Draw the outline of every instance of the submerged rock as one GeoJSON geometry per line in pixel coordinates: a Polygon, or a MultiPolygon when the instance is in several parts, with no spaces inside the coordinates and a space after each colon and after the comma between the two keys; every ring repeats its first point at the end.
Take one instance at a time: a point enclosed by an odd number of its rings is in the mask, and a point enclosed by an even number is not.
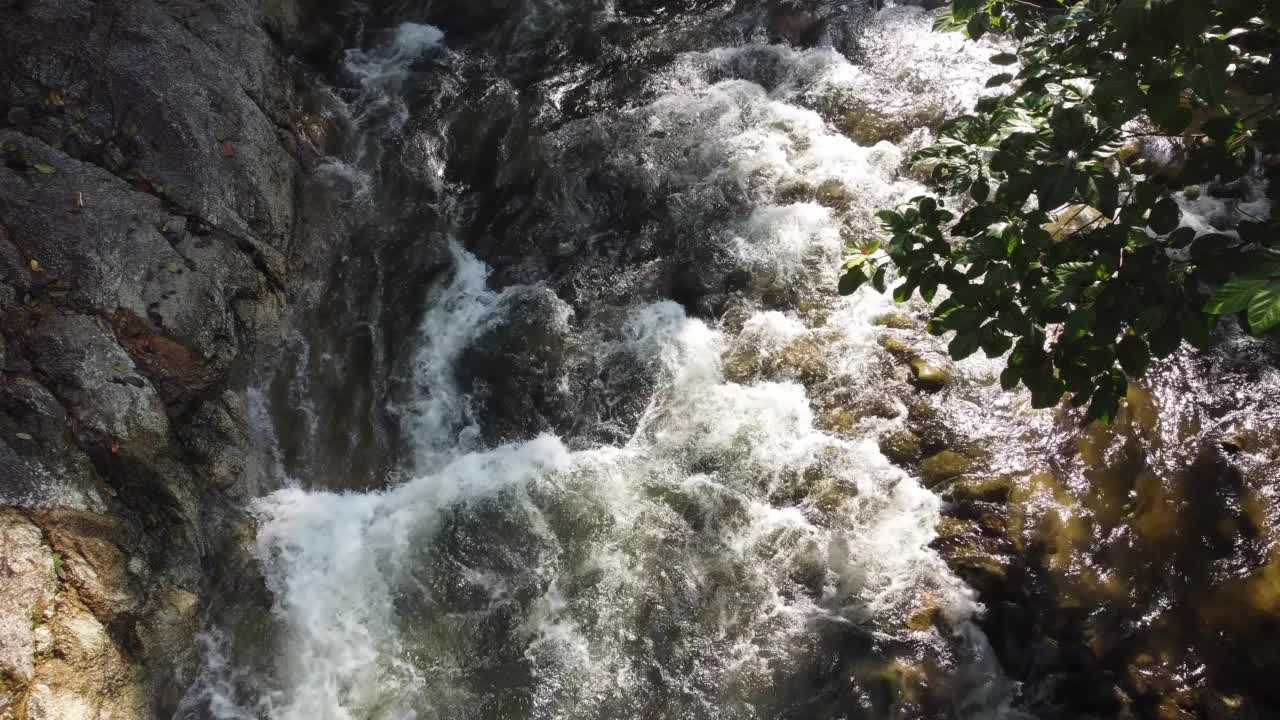
{"type": "Polygon", "coordinates": [[[913,466],[921,460],[923,453],[919,437],[909,430],[899,429],[888,433],[880,438],[879,447],[882,454],[891,461],[900,465],[913,466]]]}
{"type": "Polygon", "coordinates": [[[921,464],[919,472],[926,487],[933,488],[941,483],[970,471],[976,465],[972,459],[952,450],[944,450],[925,459],[921,464]]]}
{"type": "Polygon", "coordinates": [[[942,389],[952,382],[953,378],[948,371],[921,358],[911,360],[910,365],[913,381],[917,386],[926,391],[935,392],[942,389]]]}

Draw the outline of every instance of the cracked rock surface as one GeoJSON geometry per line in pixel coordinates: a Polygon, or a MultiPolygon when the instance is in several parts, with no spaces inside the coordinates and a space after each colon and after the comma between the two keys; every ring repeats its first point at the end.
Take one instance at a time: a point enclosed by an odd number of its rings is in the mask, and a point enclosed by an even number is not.
{"type": "Polygon", "coordinates": [[[253,435],[242,391],[258,369],[272,362],[295,298],[324,296],[314,288],[343,237],[338,210],[313,172],[322,155],[314,139],[323,126],[312,76],[295,57],[316,53],[333,4],[290,0],[46,0],[39,2],[0,1],[0,422],[0,720],[84,720],[170,717],[198,666],[196,635],[218,548],[243,527],[232,500],[257,494],[253,435]]]}

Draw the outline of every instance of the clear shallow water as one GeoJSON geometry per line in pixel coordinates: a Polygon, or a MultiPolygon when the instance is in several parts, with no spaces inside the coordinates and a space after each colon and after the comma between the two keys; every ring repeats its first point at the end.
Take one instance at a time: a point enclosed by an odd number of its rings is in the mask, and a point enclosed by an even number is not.
{"type": "MultiPolygon", "coordinates": [[[[682,20],[620,6],[515,5],[479,34],[455,13],[464,41],[415,17],[347,53],[339,88],[356,139],[329,171],[351,186],[352,207],[383,233],[415,238],[400,257],[379,260],[377,276],[393,283],[397,264],[436,263],[440,270],[410,289],[409,336],[386,341],[398,351],[400,394],[384,399],[404,445],[384,490],[336,493],[323,487],[380,486],[380,479],[324,480],[303,476],[254,504],[256,557],[271,603],[209,628],[209,663],[179,717],[228,719],[577,718],[1009,718],[1014,691],[973,621],[984,609],[932,548],[944,503],[879,451],[878,436],[902,423],[904,382],[887,370],[877,319],[892,303],[868,290],[846,300],[831,296],[843,246],[874,235],[873,211],[921,192],[903,160],[929,137],[924,126],[977,100],[994,50],[928,31],[930,19],[912,7],[869,14],[841,5],[809,11],[701,6],[682,20]],[[892,407],[833,428],[830,398],[892,407]],[[811,42],[802,50],[786,34],[806,22],[811,42]]],[[[1025,436],[994,463],[1028,468],[1055,421],[991,390],[997,364],[976,360],[959,367],[966,388],[955,411],[990,438],[1025,436]]],[[[310,407],[294,398],[277,416],[310,407]]],[[[310,425],[345,421],[311,414],[310,425]]]]}

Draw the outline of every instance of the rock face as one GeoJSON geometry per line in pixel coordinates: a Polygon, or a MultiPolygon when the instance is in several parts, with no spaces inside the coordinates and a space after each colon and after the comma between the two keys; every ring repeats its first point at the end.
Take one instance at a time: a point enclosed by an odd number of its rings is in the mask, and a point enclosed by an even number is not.
{"type": "MultiPolygon", "coordinates": [[[[1020,702],[1042,720],[1280,717],[1280,695],[1271,681],[1280,643],[1280,572],[1275,533],[1280,510],[1272,492],[1280,450],[1280,413],[1274,401],[1280,365],[1275,346],[1224,330],[1214,351],[1181,355],[1156,367],[1128,391],[1123,411],[1111,426],[1080,426],[1080,415],[1064,409],[1019,423],[1019,399],[1000,392],[993,377],[1002,366],[978,358],[952,364],[958,382],[927,389],[911,366],[915,397],[904,398],[903,427],[891,427],[881,438],[882,453],[916,475],[944,501],[933,548],[976,591],[986,610],[979,620],[1007,674],[1024,684],[1020,702]]],[[[907,322],[885,322],[881,346],[898,366],[939,350],[934,339],[899,334],[907,322]]]]}
{"type": "Polygon", "coordinates": [[[323,56],[326,25],[340,18],[330,2],[314,9],[301,0],[109,1],[52,0],[38,3],[0,2],[0,483],[0,719],[61,720],[170,717],[197,667],[195,633],[221,527],[235,527],[226,498],[257,493],[253,433],[240,389],[275,355],[290,298],[318,297],[343,227],[314,170],[333,127],[322,117],[311,77],[290,55],[323,56]]]}

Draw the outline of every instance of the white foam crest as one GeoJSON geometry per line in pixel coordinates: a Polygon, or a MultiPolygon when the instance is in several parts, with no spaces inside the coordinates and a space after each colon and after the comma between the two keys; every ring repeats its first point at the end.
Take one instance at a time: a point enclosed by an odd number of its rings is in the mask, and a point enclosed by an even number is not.
{"type": "Polygon", "coordinates": [[[422,322],[420,332],[422,343],[413,361],[413,380],[419,389],[415,403],[408,408],[407,429],[414,441],[416,467],[424,472],[475,446],[479,430],[465,394],[455,376],[455,365],[458,357],[492,318],[503,294],[487,289],[489,267],[456,245],[451,245],[454,267],[451,282],[427,299],[429,309],[422,322]]]}
{"type": "Polygon", "coordinates": [[[408,111],[402,99],[402,88],[409,76],[413,64],[440,45],[444,36],[443,32],[434,26],[414,23],[402,23],[396,30],[391,42],[386,45],[369,49],[350,49],[345,54],[343,70],[360,85],[360,95],[354,104],[358,109],[355,119],[358,126],[373,115],[389,111],[388,129],[402,128],[408,118],[408,111]]]}
{"type": "MultiPolygon", "coordinates": [[[[958,606],[966,599],[928,547],[938,507],[936,498],[882,458],[871,442],[845,442],[815,429],[805,390],[793,383],[732,384],[724,382],[718,366],[724,337],[669,302],[637,307],[625,325],[628,342],[661,362],[665,379],[641,428],[625,448],[570,452],[554,437],[462,455],[438,471],[383,493],[341,495],[284,490],[261,501],[258,552],[276,599],[276,610],[288,631],[284,691],[269,716],[277,720],[348,720],[374,707],[408,707],[436,681],[398,660],[406,655],[396,601],[401,583],[419,571],[443,513],[481,497],[509,496],[513,513],[529,517],[535,543],[560,543],[546,513],[588,512],[610,521],[578,564],[538,569],[551,574],[547,586],[524,612],[520,625],[530,662],[558,691],[543,700],[559,708],[567,691],[585,706],[616,701],[626,687],[576,692],[574,687],[609,687],[621,677],[638,684],[625,636],[663,576],[678,583],[677,594],[700,599],[715,586],[719,567],[732,567],[744,588],[713,594],[712,638],[721,637],[713,657],[690,646],[707,674],[763,672],[784,659],[759,656],[759,649],[804,632],[815,615],[867,623],[925,591],[951,591],[958,606]],[[773,492],[821,462],[828,500],[778,506],[773,492]],[[798,566],[824,565],[823,590],[815,597],[784,597],[780,589],[798,566]],[[589,615],[561,586],[586,571],[601,574],[589,615]],[[709,517],[724,517],[703,531],[687,527],[664,498],[674,492],[709,517]],[[671,548],[661,560],[654,553],[668,532],[683,535],[693,551],[671,548]],[[709,543],[722,549],[710,557],[695,548],[709,543]],[[552,505],[530,499],[550,493],[552,505]],[[730,646],[743,654],[720,657],[730,646]]],[[[491,606],[512,602],[503,579],[476,568],[460,578],[483,591],[491,606]]],[[[767,314],[751,323],[757,330],[771,325],[790,335],[797,330],[786,319],[767,314]]],[[[471,305],[453,303],[453,311],[470,318],[471,305]]],[[[449,666],[448,649],[433,660],[449,666]]],[[[576,718],[569,703],[560,715],[576,718]]]]}
{"type": "Polygon", "coordinates": [[[404,23],[397,27],[391,44],[371,49],[351,49],[346,52],[344,69],[365,88],[397,86],[406,78],[409,67],[427,52],[439,46],[444,36],[443,32],[434,26],[414,23],[404,23]]]}
{"type": "Polygon", "coordinates": [[[816,110],[804,106],[846,101],[821,97],[860,97],[863,69],[856,68],[831,50],[802,52],[771,46],[755,46],[688,56],[678,63],[679,72],[663,86],[667,93],[638,111],[660,144],[681,148],[688,166],[671,180],[689,186],[681,199],[728,193],[754,199],[755,208],[748,218],[725,230],[744,267],[753,270],[753,282],[762,289],[815,288],[829,284],[843,247],[842,228],[860,229],[875,228],[874,212],[923,191],[918,183],[900,174],[907,153],[888,142],[862,147],[834,127],[816,110]],[[774,58],[787,80],[770,91],[750,79],[735,78],[707,84],[708,64],[732,67],[741,65],[740,56],[764,53],[774,58]],[[795,202],[786,194],[799,188],[818,195],[819,202],[795,202]]]}
{"type": "Polygon", "coordinates": [[[734,237],[734,243],[745,265],[756,270],[769,287],[805,286],[827,277],[828,271],[839,259],[842,247],[838,225],[832,222],[830,213],[826,208],[814,203],[802,203],[785,206],[762,207],[754,211],[740,235],[734,237]]]}
{"type": "Polygon", "coordinates": [[[1247,177],[1242,181],[1246,197],[1216,197],[1202,190],[1189,197],[1186,192],[1176,194],[1175,199],[1183,212],[1181,226],[1193,228],[1198,235],[1210,233],[1223,233],[1235,235],[1234,231],[1227,230],[1243,220],[1256,220],[1270,218],[1272,209],[1266,194],[1266,183],[1259,174],[1247,177]]]}
{"type": "Polygon", "coordinates": [[[275,600],[274,611],[288,629],[283,656],[289,660],[281,670],[286,689],[276,697],[270,716],[277,720],[344,720],[367,717],[371,709],[409,702],[404,699],[425,682],[414,666],[404,661],[396,612],[396,587],[417,548],[415,541],[429,537],[442,511],[472,498],[482,497],[541,478],[567,466],[569,453],[557,439],[544,437],[522,444],[463,456],[435,474],[421,476],[385,493],[358,494],[310,493],[295,489],[281,490],[256,503],[261,519],[256,550],[275,600]]]}

